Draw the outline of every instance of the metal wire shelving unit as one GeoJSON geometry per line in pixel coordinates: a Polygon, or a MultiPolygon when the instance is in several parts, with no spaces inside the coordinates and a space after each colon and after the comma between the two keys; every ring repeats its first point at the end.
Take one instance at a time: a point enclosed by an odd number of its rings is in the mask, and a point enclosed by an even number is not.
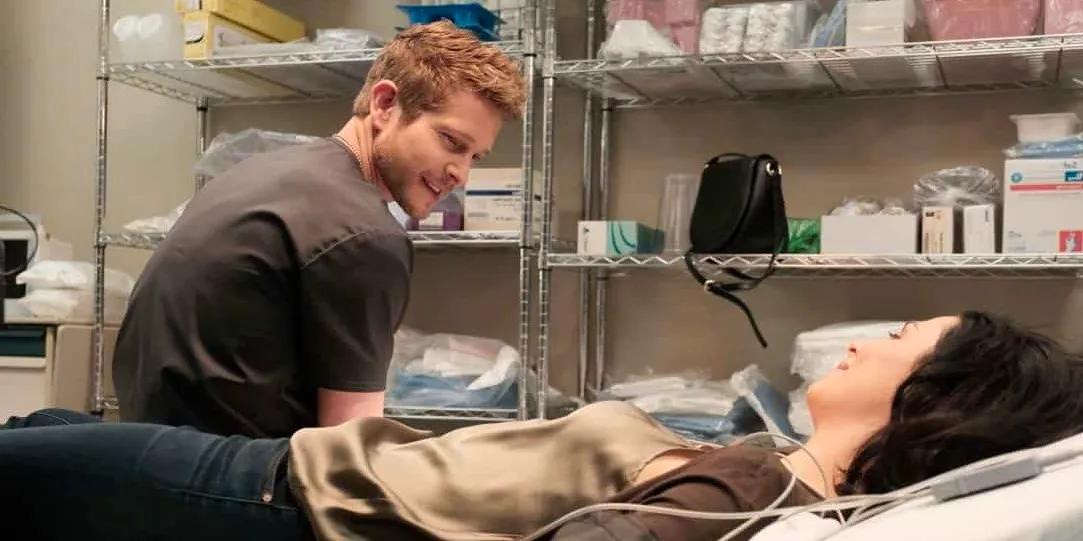
{"type": "MultiPolygon", "coordinates": [[[[581,59],[559,59],[550,44],[543,60],[541,203],[543,216],[538,278],[538,371],[547,374],[550,358],[550,288],[553,269],[580,273],[579,390],[582,398],[586,389],[602,383],[605,370],[606,318],[606,284],[612,273],[637,272],[643,269],[685,271],[682,255],[637,254],[622,256],[585,256],[552,243],[555,94],[557,87],[577,89],[585,93],[582,219],[605,220],[610,175],[611,119],[618,110],[760,101],[929,95],[1036,90],[1069,92],[1083,90],[1083,34],[904,44],[880,47],[807,49],[753,54],[713,54],[612,60],[594,57],[603,16],[600,0],[586,0],[587,54],[581,59]]],[[[1083,256],[1076,254],[1026,254],[864,255],[786,254],[777,259],[777,278],[946,278],[1075,279],[1083,277],[1083,256]]],[[[697,257],[696,266],[707,275],[719,274],[723,269],[754,270],[767,268],[768,254],[741,255],[706,255],[697,257]]],[[[555,43],[556,0],[543,0],[539,26],[547,44],[555,43]]]]}
{"type": "MultiPolygon", "coordinates": [[[[99,0],[97,155],[95,179],[95,220],[94,235],[96,282],[94,294],[92,412],[100,414],[117,406],[115,397],[105,395],[104,288],[107,247],[120,247],[153,250],[166,234],[145,234],[106,231],[107,147],[110,83],[119,83],[194,105],[199,125],[196,141],[198,152],[206,148],[208,137],[208,112],[215,107],[266,105],[353,99],[381,49],[350,49],[312,50],[242,56],[218,56],[211,59],[128,63],[109,63],[111,0],[99,0]]],[[[536,31],[535,0],[527,0],[521,19],[520,40],[498,42],[491,44],[521,61],[529,85],[522,132],[523,218],[520,231],[464,232],[410,232],[417,249],[464,250],[495,249],[518,253],[518,344],[525,368],[531,366],[532,339],[530,313],[539,241],[531,219],[533,200],[535,85],[539,75],[537,58],[542,49],[536,31]]],[[[532,404],[526,391],[519,393],[517,408],[500,409],[388,408],[386,414],[402,418],[472,422],[487,422],[529,418],[532,404]]],[[[521,370],[519,389],[529,389],[529,370],[521,370]]],[[[195,190],[201,188],[203,179],[195,179],[195,190]]]]}

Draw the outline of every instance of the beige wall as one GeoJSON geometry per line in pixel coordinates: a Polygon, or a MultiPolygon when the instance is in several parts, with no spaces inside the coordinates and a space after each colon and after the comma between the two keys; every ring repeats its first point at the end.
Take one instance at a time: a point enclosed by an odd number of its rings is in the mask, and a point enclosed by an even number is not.
{"type": "MultiPolygon", "coordinates": [[[[1079,104],[1048,92],[932,98],[848,100],[618,112],[615,116],[612,188],[609,209],[611,217],[655,221],[663,178],[670,172],[694,172],[710,155],[725,151],[772,152],[785,164],[787,201],[791,215],[816,214],[846,195],[906,196],[916,176],[946,166],[973,162],[1000,171],[1001,149],[1012,141],[1011,113],[1077,109],[1079,104]]],[[[609,313],[609,366],[616,377],[651,369],[657,372],[697,367],[721,376],[756,361],[784,385],[793,333],[830,322],[858,318],[916,318],[973,307],[1002,311],[1077,343],[1083,319],[1083,299],[1073,281],[952,280],[771,280],[747,297],[772,347],[759,349],[738,310],[723,301],[702,295],[691,278],[677,270],[635,272],[612,279],[609,313]]],[[[0,202],[44,215],[48,230],[75,245],[78,258],[92,258],[96,37],[96,1],[18,0],[0,20],[0,120],[0,202]]],[[[195,154],[196,121],[191,106],[118,85],[111,86],[108,223],[113,231],[132,219],[165,213],[189,195],[193,183],[188,171],[195,154]]],[[[516,257],[511,252],[495,254],[424,254],[420,256],[409,322],[424,329],[489,335],[515,342],[516,257]]],[[[326,134],[342,121],[347,102],[320,105],[218,110],[211,115],[214,131],[252,127],[326,134]]],[[[581,101],[575,92],[562,94],[557,103],[557,204],[567,213],[578,208],[581,144],[581,101]]],[[[578,309],[574,274],[556,270],[552,369],[556,385],[573,391],[578,309]]],[[[401,21],[390,0],[275,3],[320,25],[355,24],[386,31],[401,21]]],[[[519,163],[520,127],[509,125],[489,165],[515,165],[519,163]]],[[[572,36],[562,35],[562,56],[580,56],[574,42],[578,2],[561,2],[561,20],[572,36]]],[[[125,249],[110,249],[109,264],[136,273],[147,254],[125,249]]],[[[154,4],[168,9],[173,0],[114,1],[116,13],[154,4]]]]}

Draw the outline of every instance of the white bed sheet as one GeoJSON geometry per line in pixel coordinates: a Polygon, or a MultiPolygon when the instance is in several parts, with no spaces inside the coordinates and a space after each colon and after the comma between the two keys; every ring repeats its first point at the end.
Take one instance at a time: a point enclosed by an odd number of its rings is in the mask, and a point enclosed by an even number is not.
{"type": "MultiPolygon", "coordinates": [[[[944,503],[937,503],[930,497],[920,499],[843,530],[827,538],[831,541],[1049,541],[1083,540],[1083,457],[1053,466],[1042,474],[1027,481],[944,503]]],[[[1076,436],[1051,445],[1051,449],[1067,445],[1078,446],[1083,444],[1083,436],[1076,436]]]]}

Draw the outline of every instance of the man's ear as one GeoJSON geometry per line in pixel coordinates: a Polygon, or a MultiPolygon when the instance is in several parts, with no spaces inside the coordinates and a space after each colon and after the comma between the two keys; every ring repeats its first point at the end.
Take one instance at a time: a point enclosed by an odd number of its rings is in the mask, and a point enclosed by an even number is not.
{"type": "Polygon", "coordinates": [[[390,122],[393,110],[397,105],[397,101],[398,89],[396,84],[388,80],[382,80],[373,85],[371,93],[369,108],[370,114],[375,127],[382,128],[390,122]]]}

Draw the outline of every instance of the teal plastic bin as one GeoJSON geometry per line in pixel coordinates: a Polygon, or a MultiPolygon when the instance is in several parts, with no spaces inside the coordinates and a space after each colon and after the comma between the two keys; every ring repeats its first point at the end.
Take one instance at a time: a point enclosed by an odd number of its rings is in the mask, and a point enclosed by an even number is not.
{"type": "Polygon", "coordinates": [[[400,5],[396,7],[408,16],[410,25],[426,24],[442,20],[447,20],[459,27],[471,31],[483,41],[499,41],[499,25],[501,21],[493,12],[476,2],[465,3],[436,5],[400,5]]]}

